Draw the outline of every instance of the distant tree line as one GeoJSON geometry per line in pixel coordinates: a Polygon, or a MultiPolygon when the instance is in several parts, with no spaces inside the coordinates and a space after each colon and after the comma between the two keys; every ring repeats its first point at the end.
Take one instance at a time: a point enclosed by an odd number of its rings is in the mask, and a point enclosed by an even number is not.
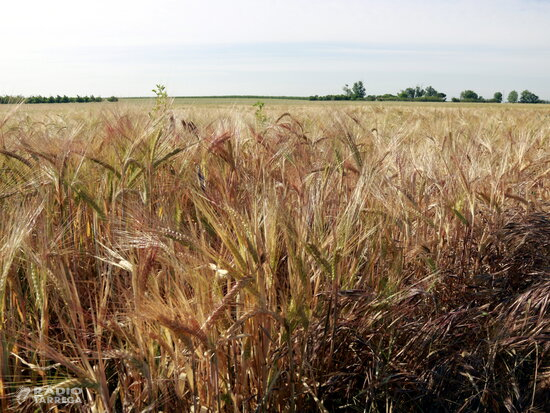
{"type": "MultiPolygon", "coordinates": [[[[344,93],[340,94],[319,96],[319,95],[310,96],[308,100],[315,101],[338,101],[353,100],[376,101],[409,101],[432,102],[446,102],[446,94],[439,92],[431,86],[424,88],[419,86],[407,88],[396,94],[370,95],[366,95],[366,89],[362,81],[354,82],[351,88],[346,84],[343,88],[344,93]]],[[[491,99],[486,99],[471,90],[466,90],[460,93],[460,98],[451,98],[452,102],[502,103],[504,95],[500,92],[496,92],[491,99]]],[[[524,90],[520,95],[515,91],[510,92],[508,96],[508,102],[513,103],[550,103],[550,102],[542,100],[536,95],[528,90],[524,90]]]]}
{"type": "Polygon", "coordinates": [[[503,99],[503,96],[501,92],[496,92],[492,99],[486,99],[479,95],[475,92],[471,90],[466,90],[461,92],[460,98],[452,98],[452,102],[466,102],[489,103],[501,103],[503,99]]]}
{"type": "Polygon", "coordinates": [[[344,94],[319,96],[317,95],[309,97],[309,100],[316,101],[316,100],[323,101],[357,100],[374,101],[413,101],[436,102],[444,102],[446,99],[446,94],[439,92],[431,86],[424,89],[419,86],[408,88],[399,92],[398,94],[370,95],[366,95],[366,89],[362,81],[358,81],[353,84],[351,88],[346,84],[343,88],[344,94]]]}
{"type": "MultiPolygon", "coordinates": [[[[18,103],[22,102],[30,104],[49,103],[79,103],[98,102],[102,102],[104,99],[102,97],[88,96],[83,96],[69,97],[65,95],[60,97],[60,95],[47,97],[38,95],[39,96],[31,96],[26,98],[22,96],[10,96],[6,95],[4,96],[0,96],[0,104],[9,104],[18,103]]],[[[118,101],[118,97],[112,96],[104,100],[111,102],[115,102],[118,101]]]]}
{"type": "MultiPolygon", "coordinates": [[[[460,99],[456,98],[451,99],[454,102],[464,102],[497,103],[501,103],[503,99],[503,96],[501,92],[495,92],[493,99],[486,99],[479,95],[475,92],[471,90],[466,90],[461,92],[460,99]]],[[[541,99],[535,94],[527,90],[522,91],[520,96],[517,91],[513,90],[508,95],[508,102],[511,103],[550,103],[550,102],[541,99]]]]}
{"type": "MultiPolygon", "coordinates": [[[[519,102],[522,103],[550,103],[549,101],[541,100],[537,95],[533,93],[528,90],[523,90],[519,98],[519,102]]],[[[510,103],[514,103],[518,102],[518,94],[515,90],[510,92],[508,96],[508,100],[510,103]]]]}

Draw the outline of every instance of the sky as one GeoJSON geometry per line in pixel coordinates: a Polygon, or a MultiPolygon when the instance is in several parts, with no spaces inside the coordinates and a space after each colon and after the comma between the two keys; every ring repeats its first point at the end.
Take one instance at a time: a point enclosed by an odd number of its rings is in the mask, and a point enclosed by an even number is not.
{"type": "Polygon", "coordinates": [[[0,2],[0,94],[44,95],[151,96],[155,84],[165,84],[170,96],[227,95],[272,95],[303,96],[341,93],[343,84],[363,80],[368,94],[396,93],[407,87],[431,85],[451,97],[471,88],[488,99],[498,90],[506,96],[510,90],[530,90],[544,99],[550,99],[550,0],[385,0],[201,0],[98,0],[86,2],[72,0],[20,1],[0,2]]]}

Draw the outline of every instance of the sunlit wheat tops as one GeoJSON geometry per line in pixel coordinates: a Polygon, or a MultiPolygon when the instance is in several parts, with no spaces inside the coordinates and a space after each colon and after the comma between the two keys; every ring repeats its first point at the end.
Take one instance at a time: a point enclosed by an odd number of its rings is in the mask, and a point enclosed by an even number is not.
{"type": "Polygon", "coordinates": [[[0,111],[0,402],[2,411],[185,412],[411,411],[540,412],[550,409],[549,319],[550,269],[550,112],[537,107],[369,104],[340,106],[315,103],[301,105],[171,106],[164,89],[158,88],[155,108],[118,103],[86,109],[65,105],[55,113],[43,109],[0,111]],[[34,405],[30,399],[17,404],[19,388],[68,383],[84,388],[82,406],[34,405]]]}

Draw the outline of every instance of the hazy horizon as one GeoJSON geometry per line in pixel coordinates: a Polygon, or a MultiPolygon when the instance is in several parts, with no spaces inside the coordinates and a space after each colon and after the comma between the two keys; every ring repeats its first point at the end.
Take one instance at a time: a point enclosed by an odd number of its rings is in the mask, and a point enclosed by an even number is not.
{"type": "Polygon", "coordinates": [[[498,90],[506,97],[509,91],[529,89],[543,99],[550,99],[550,24],[550,1],[476,1],[467,0],[414,2],[396,1],[263,1],[239,0],[229,3],[216,0],[208,2],[163,0],[154,4],[144,1],[100,1],[82,6],[66,0],[55,0],[46,3],[32,2],[5,4],[0,34],[5,41],[0,72],[0,94],[153,96],[151,90],[158,83],[164,84],[171,96],[240,95],[304,96],[341,93],[343,84],[363,80],[368,94],[396,93],[406,87],[431,85],[451,98],[470,88],[489,99],[498,90]]]}

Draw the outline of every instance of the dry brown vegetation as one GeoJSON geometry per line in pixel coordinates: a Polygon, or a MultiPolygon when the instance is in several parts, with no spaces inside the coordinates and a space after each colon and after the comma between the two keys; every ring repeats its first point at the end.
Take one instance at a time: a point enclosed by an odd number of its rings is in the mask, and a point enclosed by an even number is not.
{"type": "Polygon", "coordinates": [[[550,110],[515,107],[466,107],[409,105],[313,106],[268,109],[266,122],[260,122],[251,107],[202,107],[146,109],[121,105],[104,109],[100,104],[88,112],[73,110],[27,112],[25,108],[0,113],[0,402],[2,411],[47,411],[143,412],[432,411],[490,412],[545,411],[550,407],[550,193],[550,110]],[[20,386],[85,386],[83,406],[18,405],[13,396],[20,386]]]}

